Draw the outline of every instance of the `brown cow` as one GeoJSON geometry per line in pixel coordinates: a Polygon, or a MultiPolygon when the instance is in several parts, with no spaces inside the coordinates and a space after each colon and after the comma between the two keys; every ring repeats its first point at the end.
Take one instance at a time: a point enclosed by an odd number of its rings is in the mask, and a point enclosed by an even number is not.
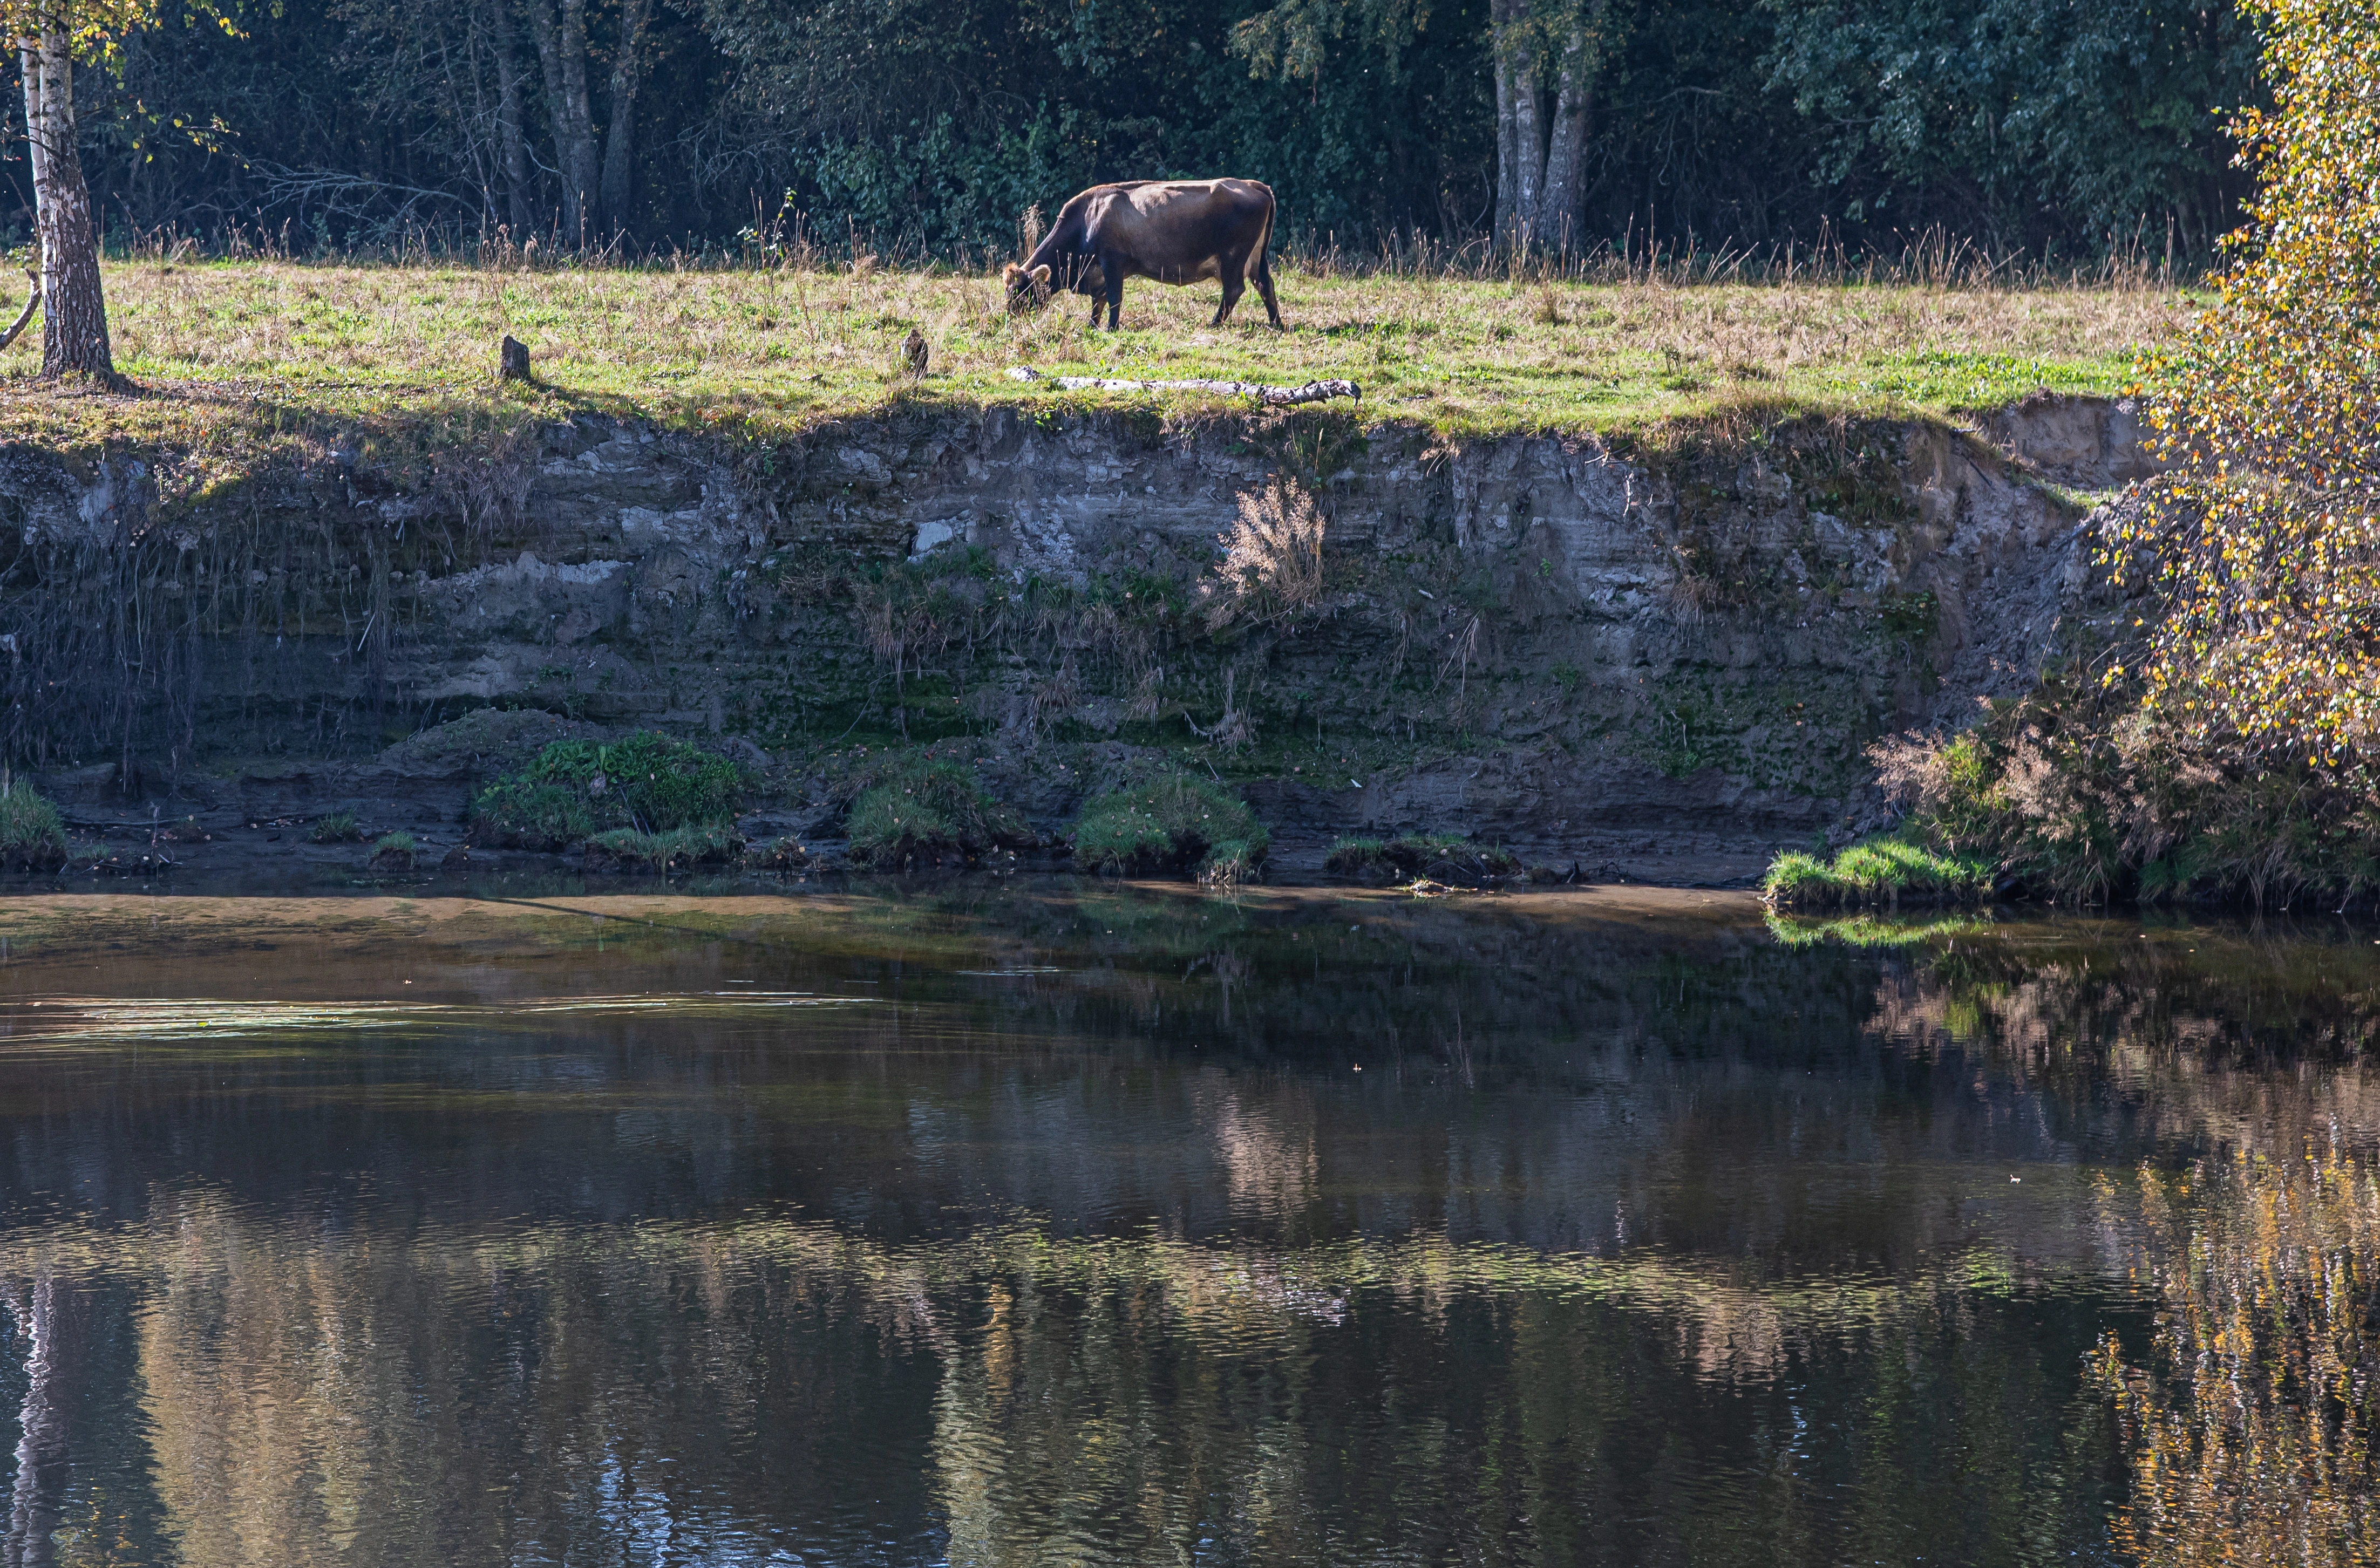
{"type": "Polygon", "coordinates": [[[1092,325],[1104,302],[1111,332],[1118,326],[1124,280],[1135,275],[1175,286],[1218,278],[1223,296],[1211,325],[1224,322],[1253,276],[1275,330],[1283,328],[1267,258],[1276,203],[1269,187],[1258,181],[1229,178],[1206,181],[1135,181],[1092,187],[1071,199],[1025,266],[1009,264],[1002,273],[1010,309],[1018,311],[1043,303],[1054,287],[1093,297],[1092,325]]]}

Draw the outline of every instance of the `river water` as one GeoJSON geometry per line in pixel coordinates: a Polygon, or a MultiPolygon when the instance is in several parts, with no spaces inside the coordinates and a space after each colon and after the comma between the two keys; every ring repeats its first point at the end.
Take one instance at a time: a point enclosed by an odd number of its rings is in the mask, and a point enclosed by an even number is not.
{"type": "Polygon", "coordinates": [[[467,899],[24,898],[0,907],[0,1428],[8,1563],[1740,1563],[2370,1561],[2380,1208],[2374,1185],[2380,944],[2342,922],[2241,926],[2088,921],[1776,927],[1742,897],[1619,892],[1438,900],[978,878],[856,894],[628,898],[531,891],[467,899]]]}

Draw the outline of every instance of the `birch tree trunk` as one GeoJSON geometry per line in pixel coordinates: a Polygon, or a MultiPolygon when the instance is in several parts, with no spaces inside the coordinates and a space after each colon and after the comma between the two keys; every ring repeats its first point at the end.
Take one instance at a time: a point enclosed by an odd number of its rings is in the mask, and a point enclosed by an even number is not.
{"type": "Polygon", "coordinates": [[[583,246],[593,226],[592,202],[599,197],[599,169],[587,77],[586,0],[559,0],[558,17],[553,0],[529,0],[528,8],[547,89],[547,101],[563,186],[562,225],[565,245],[583,246]]]}
{"type": "Polygon", "coordinates": [[[614,57],[608,107],[608,121],[601,175],[602,218],[610,237],[621,237],[629,234],[634,190],[634,108],[641,79],[646,30],[650,14],[650,0],[623,0],[620,40],[614,57]]]}
{"type": "Polygon", "coordinates": [[[115,379],[100,271],[96,233],[90,196],[80,163],[72,97],[72,65],[67,33],[59,20],[46,18],[39,31],[18,38],[40,246],[44,377],[79,371],[112,382],[115,379]]]}
{"type": "Polygon", "coordinates": [[[619,52],[612,55],[612,124],[605,126],[602,156],[602,220],[614,239],[631,231],[631,208],[636,202],[636,91],[645,84],[645,28],[652,19],[652,0],[621,0],[619,10],[619,52]]]}
{"type": "Polygon", "coordinates": [[[1600,51],[1595,30],[1609,4],[1600,0],[1571,15],[1554,67],[1554,91],[1550,118],[1547,118],[1539,40],[1531,26],[1530,0],[1491,0],[1491,25],[1498,124],[1498,242],[1515,255],[1544,249],[1575,249],[1581,245],[1587,143],[1600,51]]]}

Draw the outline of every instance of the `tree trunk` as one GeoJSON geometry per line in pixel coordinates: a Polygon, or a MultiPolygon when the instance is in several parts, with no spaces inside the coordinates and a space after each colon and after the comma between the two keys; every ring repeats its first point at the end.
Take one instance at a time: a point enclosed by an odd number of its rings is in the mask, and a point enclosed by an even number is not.
{"type": "Polygon", "coordinates": [[[620,38],[614,58],[608,108],[609,118],[601,176],[602,218],[610,237],[625,237],[631,230],[631,211],[634,194],[634,103],[641,83],[645,34],[650,12],[650,0],[623,0],[620,38]]]}
{"type": "Polygon", "coordinates": [[[1586,140],[1593,100],[1594,71],[1585,28],[1572,30],[1559,67],[1557,98],[1552,124],[1548,128],[1548,147],[1536,231],[1540,244],[1565,253],[1579,248],[1582,237],[1578,231],[1583,215],[1586,140]]]}
{"type": "Polygon", "coordinates": [[[1498,121],[1498,243],[1514,252],[1576,249],[1581,245],[1587,140],[1601,49],[1597,32],[1609,0],[1595,0],[1567,29],[1556,69],[1550,120],[1543,113],[1543,65],[1528,30],[1530,0],[1491,0],[1491,19],[1498,121]]]}
{"type": "Polygon", "coordinates": [[[1511,33],[1526,0],[1491,0],[1490,31],[1497,123],[1497,188],[1493,228],[1495,242],[1500,249],[1517,246],[1519,213],[1517,174],[1521,156],[1515,132],[1514,82],[1511,51],[1518,45],[1511,33]]]}
{"type": "Polygon", "coordinates": [[[43,376],[79,372],[114,382],[115,377],[91,205],[80,162],[72,99],[72,67],[68,37],[63,27],[54,23],[18,41],[27,111],[29,150],[34,179],[43,323],[43,376]]]}
{"type": "Polygon", "coordinates": [[[562,228],[564,243],[574,248],[584,244],[593,225],[589,202],[598,196],[598,164],[587,78],[586,0],[559,0],[558,18],[552,0],[530,0],[528,7],[546,84],[548,108],[563,186],[562,228]]]}
{"type": "Polygon", "coordinates": [[[516,243],[529,237],[536,225],[523,114],[521,82],[516,55],[510,0],[489,0],[492,41],[498,78],[498,129],[500,160],[505,182],[508,223],[516,243]]]}

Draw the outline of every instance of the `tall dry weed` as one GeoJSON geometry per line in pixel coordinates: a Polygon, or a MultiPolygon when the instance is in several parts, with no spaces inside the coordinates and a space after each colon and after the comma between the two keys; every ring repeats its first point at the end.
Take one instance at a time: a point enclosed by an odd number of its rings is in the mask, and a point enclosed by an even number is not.
{"type": "Polygon", "coordinates": [[[1230,529],[1217,538],[1223,553],[1215,576],[1208,584],[1203,610],[1209,631],[1220,631],[1240,621],[1264,622],[1286,618],[1320,602],[1324,585],[1322,547],[1326,523],[1312,494],[1292,479],[1278,478],[1264,489],[1241,494],[1236,501],[1237,518],[1230,529]]]}

